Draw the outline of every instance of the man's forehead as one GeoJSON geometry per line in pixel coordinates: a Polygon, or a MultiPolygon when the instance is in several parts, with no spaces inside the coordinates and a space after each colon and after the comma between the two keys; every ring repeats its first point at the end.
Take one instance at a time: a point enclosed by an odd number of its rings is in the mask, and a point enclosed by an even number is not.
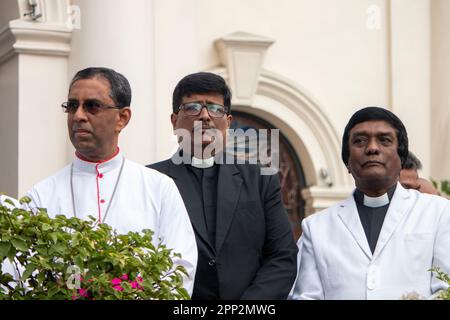
{"type": "Polygon", "coordinates": [[[350,131],[350,135],[367,134],[373,133],[380,134],[392,134],[396,135],[397,129],[393,127],[390,123],[384,120],[367,120],[369,121],[364,121],[354,125],[350,131]]]}
{"type": "Polygon", "coordinates": [[[110,88],[110,84],[108,80],[103,77],[99,76],[95,76],[91,78],[88,78],[78,79],[72,82],[69,89],[69,95],[73,90],[74,89],[80,89],[78,88],[97,90],[101,88],[102,89],[106,88],[109,92],[110,88]]]}
{"type": "Polygon", "coordinates": [[[207,100],[216,100],[214,101],[221,100],[223,103],[223,95],[219,93],[215,92],[208,92],[206,93],[191,93],[185,94],[182,98],[182,100],[190,100],[194,99],[207,100]]]}

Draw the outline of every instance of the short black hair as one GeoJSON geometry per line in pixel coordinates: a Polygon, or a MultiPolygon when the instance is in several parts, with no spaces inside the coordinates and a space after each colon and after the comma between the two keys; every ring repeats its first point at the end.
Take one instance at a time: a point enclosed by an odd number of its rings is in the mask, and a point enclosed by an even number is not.
{"type": "Polygon", "coordinates": [[[199,94],[216,93],[223,96],[224,104],[227,113],[230,113],[231,109],[231,92],[224,79],[220,76],[216,74],[208,72],[197,72],[199,73],[190,74],[181,79],[176,86],[173,93],[172,105],[174,113],[178,113],[182,98],[194,94],[199,94]]]}
{"type": "Polygon", "coordinates": [[[422,164],[420,160],[410,151],[409,150],[407,158],[405,162],[402,166],[402,169],[411,170],[409,169],[420,170],[422,169],[422,164]]]}
{"type": "Polygon", "coordinates": [[[408,156],[408,138],[406,129],[402,122],[395,114],[388,110],[380,107],[371,106],[362,109],[354,113],[345,127],[342,142],[342,150],[341,154],[343,162],[347,167],[349,156],[349,134],[351,129],[357,124],[368,121],[384,121],[388,123],[396,130],[398,143],[398,147],[397,151],[403,168],[408,156]]]}
{"type": "Polygon", "coordinates": [[[109,82],[110,86],[110,97],[115,103],[118,108],[127,107],[131,105],[131,96],[132,98],[131,88],[128,80],[121,74],[117,72],[112,69],[103,67],[88,67],[88,68],[78,71],[71,81],[69,88],[69,92],[72,86],[76,81],[84,79],[91,79],[97,77],[103,78],[109,82]]]}

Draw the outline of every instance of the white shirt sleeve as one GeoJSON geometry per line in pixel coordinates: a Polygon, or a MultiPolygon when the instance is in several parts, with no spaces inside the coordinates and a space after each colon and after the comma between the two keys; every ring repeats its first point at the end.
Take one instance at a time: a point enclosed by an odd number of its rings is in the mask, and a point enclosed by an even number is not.
{"type": "Polygon", "coordinates": [[[311,237],[311,233],[309,227],[307,219],[302,220],[302,228],[303,232],[301,237],[302,243],[300,266],[296,283],[298,283],[297,289],[298,291],[297,298],[301,300],[320,300],[324,299],[324,293],[320,276],[317,266],[314,249],[311,237]]]}
{"type": "Polygon", "coordinates": [[[301,259],[301,255],[303,244],[303,238],[301,235],[297,242],[298,251],[297,258],[297,273],[296,278],[294,282],[294,284],[289,294],[287,299],[290,300],[299,300],[300,296],[300,289],[299,284],[300,286],[299,277],[299,272],[301,259]]]}
{"type": "Polygon", "coordinates": [[[15,199],[5,195],[0,195],[0,205],[2,205],[10,209],[13,209],[14,207],[19,208],[21,208],[21,206],[18,200],[15,199]],[[7,199],[8,201],[8,202],[6,201],[7,199]]]}
{"type": "Polygon", "coordinates": [[[174,259],[174,264],[183,266],[186,270],[189,276],[184,276],[183,285],[191,297],[193,288],[198,256],[197,247],[195,236],[189,217],[180,194],[175,184],[171,179],[167,177],[167,183],[163,184],[162,197],[161,219],[159,229],[159,235],[165,245],[169,248],[173,249],[173,252],[181,254],[181,258],[174,259]]]}

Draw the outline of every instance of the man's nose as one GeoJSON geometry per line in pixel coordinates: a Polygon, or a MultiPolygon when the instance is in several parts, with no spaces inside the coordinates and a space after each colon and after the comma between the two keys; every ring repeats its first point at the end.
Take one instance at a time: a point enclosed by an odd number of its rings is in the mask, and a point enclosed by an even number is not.
{"type": "Polygon", "coordinates": [[[366,153],[369,154],[378,154],[379,152],[379,145],[376,139],[372,138],[373,139],[369,139],[369,140],[366,147],[366,153]]]}
{"type": "Polygon", "coordinates": [[[203,106],[198,117],[200,118],[198,119],[203,121],[207,120],[210,120],[210,116],[208,111],[206,107],[204,106],[203,106]]]}
{"type": "Polygon", "coordinates": [[[79,104],[79,105],[76,110],[73,114],[73,120],[78,121],[86,121],[87,119],[87,113],[83,106],[83,104],[79,104]]]}

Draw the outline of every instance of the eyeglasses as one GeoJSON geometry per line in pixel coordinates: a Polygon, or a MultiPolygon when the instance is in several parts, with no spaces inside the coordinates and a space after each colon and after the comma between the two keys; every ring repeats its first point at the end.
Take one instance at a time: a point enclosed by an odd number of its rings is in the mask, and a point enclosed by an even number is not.
{"type": "MultiPolygon", "coordinates": [[[[96,114],[100,111],[106,109],[120,109],[120,107],[108,105],[96,100],[87,100],[83,102],[83,107],[85,111],[91,114],[96,114]]],[[[75,113],[80,105],[79,101],[73,100],[65,102],[61,104],[61,108],[62,107],[64,112],[67,113],[71,114],[75,113]]]]}
{"type": "Polygon", "coordinates": [[[203,108],[204,106],[207,110],[209,115],[213,118],[221,118],[227,113],[225,107],[221,105],[212,103],[204,103],[204,104],[200,102],[189,102],[180,105],[179,110],[183,110],[186,115],[191,116],[198,116],[203,108]]]}

